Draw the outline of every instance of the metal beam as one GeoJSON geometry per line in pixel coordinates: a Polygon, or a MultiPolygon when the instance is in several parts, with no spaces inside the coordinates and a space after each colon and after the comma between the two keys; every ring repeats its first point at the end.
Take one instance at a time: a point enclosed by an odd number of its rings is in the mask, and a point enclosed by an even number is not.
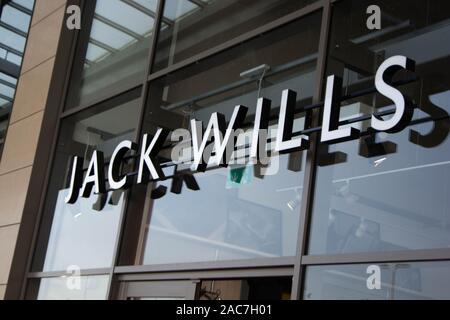
{"type": "MultiPolygon", "coordinates": [[[[307,152],[303,183],[302,201],[300,207],[300,216],[299,227],[297,237],[297,260],[295,261],[294,272],[291,291],[291,300],[301,300],[303,295],[304,276],[306,269],[302,264],[302,258],[307,254],[308,244],[309,228],[313,203],[316,178],[316,166],[318,154],[319,137],[317,133],[310,135],[310,148],[307,152]]],[[[313,96],[313,103],[316,104],[323,101],[323,94],[324,82],[326,71],[328,52],[329,40],[331,29],[332,7],[331,0],[324,0],[320,2],[322,6],[320,33],[318,41],[318,56],[316,71],[316,77],[314,85],[315,89],[313,96]]],[[[312,119],[308,125],[307,129],[318,126],[320,119],[320,110],[315,109],[309,112],[312,119]]]]}
{"type": "Polygon", "coordinates": [[[111,53],[114,53],[118,51],[114,48],[102,42],[91,38],[89,41],[91,43],[111,53]]]}
{"type": "Polygon", "coordinates": [[[0,72],[1,72],[10,76],[17,79],[19,77],[20,73],[20,67],[4,59],[0,59],[0,72]]]}
{"type": "Polygon", "coordinates": [[[21,57],[23,57],[23,52],[20,51],[4,44],[5,43],[0,42],[0,48],[1,48],[9,52],[17,55],[21,57]]]}
{"type": "Polygon", "coordinates": [[[283,26],[302,17],[322,9],[322,1],[316,1],[300,9],[269,23],[240,35],[214,47],[201,52],[191,57],[167,67],[164,69],[153,73],[148,77],[148,81],[152,81],[165,75],[187,67],[197,63],[209,57],[216,55],[240,44],[250,40],[270,31],[283,26]]]}
{"type": "Polygon", "coordinates": [[[8,5],[13,8],[26,14],[31,16],[32,14],[32,10],[29,9],[15,2],[9,1],[8,0],[8,5]]]}
{"type": "Polygon", "coordinates": [[[201,8],[205,7],[206,5],[207,4],[200,0],[187,0],[190,2],[200,7],[201,8]]]}
{"type": "Polygon", "coordinates": [[[0,93],[0,99],[2,99],[12,103],[13,101],[13,99],[12,98],[7,96],[0,93]]]}
{"type": "Polygon", "coordinates": [[[8,87],[15,89],[16,87],[16,85],[5,80],[0,78],[0,84],[1,84],[8,87]]]}
{"type": "MultiPolygon", "coordinates": [[[[154,19],[156,19],[156,13],[150,9],[135,2],[130,0],[120,0],[120,1],[149,16],[153,18],[154,19]]],[[[162,21],[167,24],[169,25],[173,25],[174,23],[173,21],[165,17],[162,17],[162,21]]]]}
{"type": "Polygon", "coordinates": [[[94,14],[94,19],[96,19],[109,26],[126,34],[138,40],[142,40],[144,37],[141,35],[107,18],[98,14],[94,14]]]}
{"type": "Polygon", "coordinates": [[[8,24],[2,21],[0,21],[0,27],[2,27],[12,32],[17,34],[17,35],[25,38],[27,37],[27,33],[8,24]]]}

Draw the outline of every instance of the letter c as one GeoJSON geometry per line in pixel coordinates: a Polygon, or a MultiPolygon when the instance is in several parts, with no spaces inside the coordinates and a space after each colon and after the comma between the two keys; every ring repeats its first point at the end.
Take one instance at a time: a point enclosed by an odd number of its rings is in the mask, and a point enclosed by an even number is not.
{"type": "Polygon", "coordinates": [[[137,145],[131,141],[125,140],[118,145],[113,152],[108,170],[108,178],[109,184],[111,189],[117,190],[130,187],[132,182],[132,177],[128,176],[122,176],[120,171],[123,158],[128,151],[132,150],[137,151],[137,145]]]}

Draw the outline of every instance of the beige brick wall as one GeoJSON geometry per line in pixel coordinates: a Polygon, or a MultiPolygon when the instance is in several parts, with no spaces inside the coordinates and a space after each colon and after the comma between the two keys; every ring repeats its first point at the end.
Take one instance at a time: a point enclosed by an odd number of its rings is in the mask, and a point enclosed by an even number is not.
{"type": "Polygon", "coordinates": [[[57,49],[60,31],[63,24],[64,13],[66,0],[36,0],[35,7],[21,74],[6,139],[2,158],[0,164],[0,299],[3,299],[7,284],[11,264],[27,192],[46,103],[57,49]]]}

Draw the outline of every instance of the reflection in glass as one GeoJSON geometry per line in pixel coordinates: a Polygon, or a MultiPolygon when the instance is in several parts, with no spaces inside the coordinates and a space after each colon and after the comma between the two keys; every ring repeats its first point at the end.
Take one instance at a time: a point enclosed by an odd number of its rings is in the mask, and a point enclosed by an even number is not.
{"type": "MultiPolygon", "coordinates": [[[[167,187],[165,197],[148,202],[146,208],[149,221],[142,263],[147,264],[283,257],[295,255],[300,207],[303,185],[304,153],[279,156],[274,151],[274,132],[277,127],[277,120],[275,116],[270,124],[270,142],[266,148],[270,153],[270,164],[265,168],[248,161],[248,142],[252,132],[251,124],[243,129],[247,131],[238,136],[239,149],[234,152],[232,158],[245,161],[220,169],[210,167],[207,172],[193,175],[200,189],[196,191],[190,190],[184,183],[180,195],[171,192],[175,179],[169,179],[157,185],[167,187]]],[[[154,81],[150,85],[149,104],[144,124],[145,132],[154,132],[158,126],[189,129],[190,119],[201,120],[206,125],[212,113],[221,112],[228,121],[235,106],[240,104],[248,107],[247,124],[253,121],[258,97],[264,97],[272,100],[272,111],[274,115],[278,113],[283,89],[289,88],[298,92],[297,103],[298,108],[312,103],[320,22],[320,14],[314,14],[195,65],[154,81]]],[[[294,132],[305,128],[304,114],[298,112],[294,124],[294,132]]],[[[169,164],[166,175],[171,177],[175,169],[179,175],[186,168],[184,163],[175,168],[169,164]]],[[[188,142],[185,152],[189,155],[190,147],[188,142]]]]}
{"type": "MultiPolygon", "coordinates": [[[[378,66],[384,59],[394,55],[404,55],[416,60],[416,79],[406,72],[400,72],[393,81],[403,80],[405,84],[397,87],[417,105],[414,115],[414,123],[408,128],[397,134],[380,133],[375,135],[366,131],[370,124],[366,121],[351,125],[367,133],[362,139],[321,148],[319,152],[309,249],[309,254],[325,254],[414,249],[448,248],[450,244],[450,205],[448,198],[450,191],[450,156],[449,147],[450,79],[447,71],[450,66],[450,47],[441,44],[442,34],[446,34],[449,20],[441,14],[443,8],[450,9],[448,1],[379,1],[384,13],[392,18],[384,22],[388,31],[380,33],[368,31],[361,23],[364,9],[371,3],[367,1],[344,1],[335,6],[331,39],[333,44],[328,61],[328,73],[343,76],[346,93],[355,93],[373,86],[373,76],[378,66]],[[332,154],[340,156],[333,159],[332,154]]],[[[368,94],[342,102],[341,121],[359,116],[394,109],[392,102],[377,94],[368,94]]]]}
{"type": "Polygon", "coordinates": [[[198,300],[280,300],[290,300],[291,289],[292,285],[292,278],[286,277],[282,277],[272,278],[267,277],[263,278],[256,278],[229,280],[204,280],[199,284],[200,288],[199,293],[198,300]]]}
{"type": "Polygon", "coordinates": [[[450,262],[435,262],[413,263],[397,263],[373,265],[312,266],[307,268],[303,298],[307,300],[414,300],[443,299],[448,300],[450,296],[450,280],[448,276],[450,269],[450,262]],[[380,284],[379,290],[376,286],[378,280],[380,284]]]}
{"type": "Polygon", "coordinates": [[[39,292],[38,295],[37,300],[106,300],[107,296],[109,281],[109,276],[105,275],[103,276],[84,276],[79,278],[79,284],[75,282],[75,279],[66,277],[56,278],[44,278],[40,280],[39,292]]]}
{"type": "MultiPolygon", "coordinates": [[[[44,270],[65,270],[68,266],[76,265],[82,268],[95,268],[108,267],[107,262],[112,263],[113,259],[113,250],[116,239],[120,216],[123,208],[123,200],[124,194],[121,192],[116,201],[110,201],[100,210],[96,209],[96,202],[99,202],[98,196],[93,195],[88,199],[81,198],[73,205],[66,205],[64,199],[67,194],[67,190],[61,190],[58,195],[54,218],[48,246],[47,250],[47,254],[44,266],[44,270]]],[[[112,193],[109,193],[108,198],[112,198],[112,193]]]]}
{"type": "Polygon", "coordinates": [[[79,59],[83,61],[83,65],[76,66],[72,77],[68,108],[91,102],[99,98],[105,98],[123,90],[133,84],[141,84],[143,80],[150,43],[150,37],[153,31],[154,20],[157,1],[140,1],[97,0],[88,42],[84,44],[79,43],[79,59]]]}
{"type": "Polygon", "coordinates": [[[159,32],[155,64],[153,71],[157,71],[214,47],[274,20],[302,8],[315,0],[267,0],[263,1],[253,0],[242,1],[232,0],[227,1],[209,0],[203,2],[186,0],[172,0],[165,2],[163,23],[159,32]]]}
{"type": "MultiPolygon", "coordinates": [[[[113,257],[120,217],[124,206],[124,195],[122,191],[110,192],[103,196],[93,194],[89,199],[81,198],[73,205],[65,204],[64,199],[68,189],[71,160],[72,156],[85,157],[84,170],[86,170],[93,150],[98,150],[104,153],[106,163],[118,143],[126,139],[135,140],[136,131],[140,106],[139,90],[110,100],[92,110],[85,111],[63,121],[44,211],[43,223],[41,228],[38,248],[35,254],[33,270],[56,271],[64,271],[69,265],[75,265],[82,269],[95,268],[110,268],[113,262],[113,257]]],[[[130,163],[125,163],[123,167],[124,173],[130,170],[130,163]]]]}
{"type": "MultiPolygon", "coordinates": [[[[296,237],[298,225],[302,186],[302,174],[287,171],[287,156],[270,160],[275,165],[280,167],[279,172],[272,176],[267,176],[262,179],[254,177],[253,166],[247,166],[241,183],[232,183],[230,176],[231,169],[220,169],[195,176],[201,191],[191,191],[185,187],[180,195],[170,194],[154,202],[148,234],[143,264],[229,260],[294,256],[296,252],[296,237]]],[[[170,188],[171,181],[162,184],[170,188]]]]}

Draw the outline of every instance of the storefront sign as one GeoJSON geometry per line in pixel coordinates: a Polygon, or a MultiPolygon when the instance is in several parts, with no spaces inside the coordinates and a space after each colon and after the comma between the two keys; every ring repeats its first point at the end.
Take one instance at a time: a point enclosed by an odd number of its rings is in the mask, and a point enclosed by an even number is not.
{"type": "MultiPolygon", "coordinates": [[[[248,110],[245,106],[240,105],[235,107],[233,114],[228,125],[223,114],[217,112],[212,115],[205,131],[203,129],[203,122],[191,120],[191,144],[193,155],[192,171],[205,171],[210,161],[211,152],[204,152],[208,145],[213,144],[215,152],[214,164],[225,167],[229,164],[231,153],[225,150],[234,150],[235,141],[234,132],[241,128],[246,117],[248,110]]],[[[161,150],[170,133],[167,129],[159,128],[154,136],[144,135],[140,148],[134,143],[130,141],[123,141],[116,148],[112,155],[107,173],[110,189],[116,190],[129,188],[134,182],[134,177],[129,175],[122,175],[120,169],[124,156],[131,151],[140,152],[137,179],[136,184],[146,184],[150,182],[165,179],[164,173],[155,159],[161,150]]],[[[371,130],[378,132],[396,133],[406,128],[412,119],[414,110],[413,103],[391,84],[394,74],[403,69],[415,72],[415,62],[404,56],[395,56],[384,61],[377,71],[375,78],[375,87],[380,94],[393,101],[395,107],[395,111],[392,117],[385,120],[373,114],[371,120],[371,130]]],[[[339,123],[342,86],[342,80],[334,75],[327,78],[326,90],[321,131],[321,143],[330,144],[359,138],[360,131],[351,127],[342,128],[339,123]]],[[[65,199],[65,203],[75,203],[80,195],[85,198],[89,198],[93,189],[96,194],[106,193],[103,152],[95,150],[83,181],[83,167],[84,158],[73,156],[69,195],[65,199]]],[[[297,92],[288,89],[283,91],[279,114],[278,126],[275,144],[275,151],[282,154],[303,150],[309,148],[309,141],[307,137],[293,137],[293,127],[297,92]]],[[[261,156],[261,151],[266,149],[271,103],[270,99],[260,98],[257,103],[250,152],[250,157],[258,160],[261,156]]]]}

